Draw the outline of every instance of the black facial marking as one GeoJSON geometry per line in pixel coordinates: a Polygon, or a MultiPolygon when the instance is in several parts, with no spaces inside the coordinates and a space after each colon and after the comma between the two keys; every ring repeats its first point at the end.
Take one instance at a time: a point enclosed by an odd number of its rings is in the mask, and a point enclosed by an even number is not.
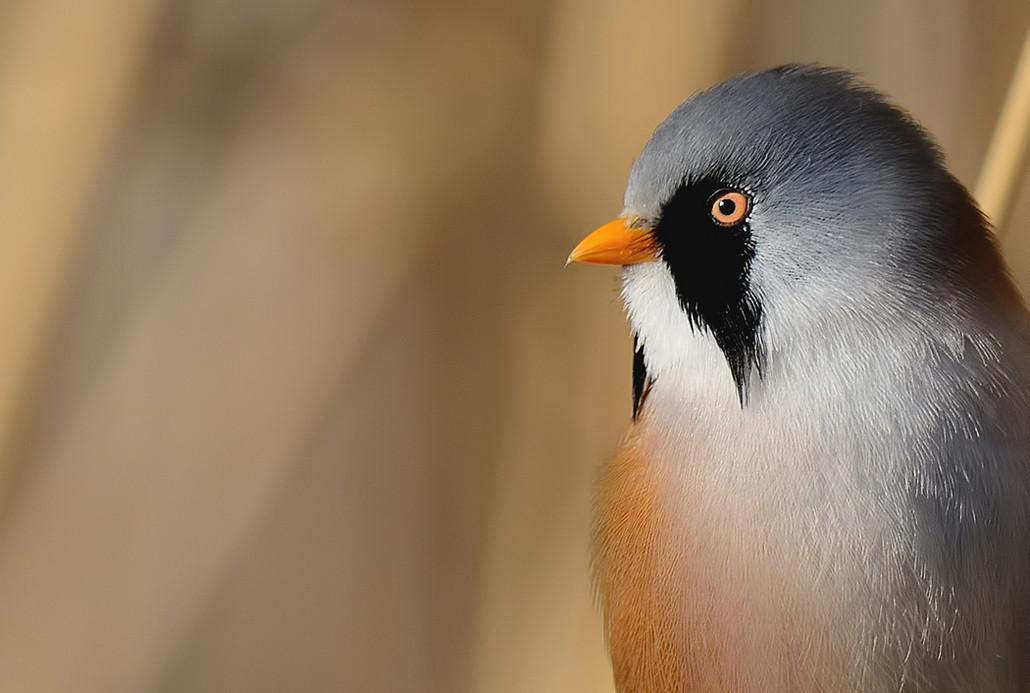
{"type": "Polygon", "coordinates": [[[633,412],[632,417],[634,421],[637,419],[642,405],[650,389],[651,382],[648,375],[644,358],[644,350],[643,346],[639,341],[638,336],[634,335],[633,383],[633,412]]]}
{"type": "Polygon", "coordinates": [[[749,282],[750,266],[755,252],[747,216],[738,224],[727,226],[716,223],[711,214],[714,195],[733,187],[712,180],[684,183],[665,206],[653,233],[661,248],[661,254],[674,279],[680,304],[696,328],[710,331],[727,360],[743,406],[746,400],[748,377],[753,368],[760,376],[763,357],[759,337],[762,307],[749,282]]]}

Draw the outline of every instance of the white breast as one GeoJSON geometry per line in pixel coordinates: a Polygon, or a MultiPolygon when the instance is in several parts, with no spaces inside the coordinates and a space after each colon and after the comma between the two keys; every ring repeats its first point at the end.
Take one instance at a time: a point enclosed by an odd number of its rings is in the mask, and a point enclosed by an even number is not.
{"type": "MultiPolygon", "coordinates": [[[[638,421],[603,476],[595,549],[619,691],[896,691],[907,680],[989,682],[985,690],[1002,690],[1006,664],[995,664],[985,653],[1012,636],[981,619],[935,575],[925,532],[911,498],[917,465],[932,461],[947,394],[927,372],[926,337],[897,328],[882,336],[847,324],[801,327],[829,330],[813,338],[781,332],[771,342],[765,372],[742,407],[725,359],[712,338],[691,324],[678,305],[668,270],[658,262],[628,267],[624,293],[633,329],[644,338],[645,362],[653,382],[638,421]]],[[[999,609],[1012,604],[979,582],[966,597],[973,609],[999,609]]],[[[1000,473],[980,467],[971,474],[1000,473]]],[[[941,339],[943,352],[957,348],[941,339]]]]}

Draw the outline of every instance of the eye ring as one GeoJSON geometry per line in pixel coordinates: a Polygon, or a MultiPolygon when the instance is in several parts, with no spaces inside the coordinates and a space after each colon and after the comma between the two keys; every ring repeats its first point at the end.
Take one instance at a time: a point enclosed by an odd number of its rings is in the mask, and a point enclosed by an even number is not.
{"type": "Polygon", "coordinates": [[[714,222],[722,226],[732,226],[740,223],[747,215],[750,210],[750,200],[744,193],[733,190],[718,192],[713,196],[710,209],[710,213],[714,222]]]}

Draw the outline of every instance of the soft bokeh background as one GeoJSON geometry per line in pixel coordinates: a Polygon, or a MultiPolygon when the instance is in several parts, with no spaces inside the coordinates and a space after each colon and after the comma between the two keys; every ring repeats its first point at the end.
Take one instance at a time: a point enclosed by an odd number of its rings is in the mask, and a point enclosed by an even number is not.
{"type": "MultiPolygon", "coordinates": [[[[590,599],[587,542],[592,471],[610,453],[629,413],[630,347],[611,268],[561,267],[576,239],[617,213],[629,165],[655,125],[689,93],[745,69],[806,60],[853,68],[905,106],[939,138],[958,177],[973,185],[1030,17],[1023,0],[479,0],[8,0],[0,2],[0,691],[165,692],[276,691],[566,693],[611,691],[599,619],[590,599]]],[[[1004,242],[1016,279],[1030,289],[1030,194],[1023,190],[1004,242]]]]}

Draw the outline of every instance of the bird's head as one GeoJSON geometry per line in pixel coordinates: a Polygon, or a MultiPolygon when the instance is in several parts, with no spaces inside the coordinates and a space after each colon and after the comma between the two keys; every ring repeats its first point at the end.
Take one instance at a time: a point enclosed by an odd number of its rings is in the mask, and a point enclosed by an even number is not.
{"type": "Polygon", "coordinates": [[[802,332],[831,328],[834,316],[850,315],[882,320],[911,306],[948,300],[970,280],[969,264],[983,264],[984,253],[996,257],[979,212],[962,186],[948,173],[936,146],[918,123],[848,73],[809,66],[790,66],[730,79],[685,101],[659,126],[632,167],[620,218],[589,235],[573,252],[569,260],[625,265],[623,294],[635,334],[646,351],[650,375],[691,367],[685,342],[701,339],[713,342],[721,352],[742,403],[773,349],[802,332]]]}

